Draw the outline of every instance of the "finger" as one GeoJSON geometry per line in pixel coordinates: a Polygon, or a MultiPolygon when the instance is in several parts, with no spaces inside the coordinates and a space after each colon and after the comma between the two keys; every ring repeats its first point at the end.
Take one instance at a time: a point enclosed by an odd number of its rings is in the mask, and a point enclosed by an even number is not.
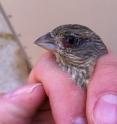
{"type": "Polygon", "coordinates": [[[54,59],[50,54],[47,54],[42,57],[36,67],[33,69],[29,80],[33,82],[34,81],[43,82],[43,84],[45,91],[49,98],[52,110],[53,115],[56,122],[56,123],[63,124],[72,124],[70,123],[77,124],[84,124],[86,123],[85,116],[85,106],[86,94],[85,90],[81,89],[80,87],[75,85],[75,84],[71,78],[71,76],[61,70],[58,66],[54,59]]]}
{"type": "Polygon", "coordinates": [[[109,54],[99,59],[98,64],[97,62],[96,70],[93,77],[91,82],[89,85],[88,90],[87,107],[87,114],[89,122],[89,123],[94,124],[117,124],[117,57],[111,54],[109,54]]]}
{"type": "Polygon", "coordinates": [[[23,86],[25,87],[19,89],[14,92],[7,94],[3,96],[1,96],[0,101],[0,123],[10,124],[8,123],[15,124],[23,124],[28,122],[31,121],[32,117],[36,111],[39,105],[41,105],[42,102],[44,98],[44,94],[46,94],[42,91],[44,91],[41,85],[39,84],[31,84],[27,86],[23,86]]]}

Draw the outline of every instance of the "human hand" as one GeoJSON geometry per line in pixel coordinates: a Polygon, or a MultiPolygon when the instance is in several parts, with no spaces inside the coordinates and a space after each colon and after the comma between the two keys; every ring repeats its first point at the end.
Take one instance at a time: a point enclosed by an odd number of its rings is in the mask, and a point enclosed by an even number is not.
{"type": "Polygon", "coordinates": [[[99,60],[96,67],[96,70],[87,89],[87,100],[86,97],[86,90],[82,89],[73,82],[69,74],[65,73],[59,68],[54,59],[50,54],[46,54],[45,56],[41,58],[39,62],[32,71],[29,77],[29,82],[33,83],[34,82],[42,82],[42,85],[38,84],[31,84],[20,89],[12,93],[5,95],[1,95],[0,102],[0,123],[10,124],[8,123],[17,124],[28,124],[32,122],[32,124],[70,124],[116,124],[117,122],[116,114],[117,114],[117,76],[117,58],[110,54],[102,57],[99,60]],[[52,109],[46,109],[50,106],[47,105],[41,106],[46,98],[46,94],[48,96],[51,108],[52,109]],[[38,114],[36,114],[37,108],[38,110],[38,114]],[[86,120],[87,117],[87,122],[86,120]]]}
{"type": "Polygon", "coordinates": [[[64,72],[59,68],[51,55],[47,55],[47,54],[44,56],[33,70],[30,76],[30,81],[33,82],[42,82],[44,88],[47,95],[48,95],[52,111],[54,119],[57,124],[109,124],[117,124],[117,117],[116,119],[117,113],[117,58],[113,55],[110,52],[109,54],[104,56],[100,58],[96,66],[96,68],[93,76],[87,88],[87,92],[86,93],[85,89],[81,89],[80,87],[75,85],[75,84],[70,77],[70,75],[64,72]],[[87,94],[87,99],[86,97],[87,94]]]}
{"type": "Polygon", "coordinates": [[[38,108],[41,104],[44,99],[44,93],[45,95],[43,88],[39,85],[41,84],[32,84],[25,86],[11,93],[5,94],[1,94],[0,97],[0,124],[28,124],[32,122],[33,121],[33,117],[36,112],[38,108]]]}

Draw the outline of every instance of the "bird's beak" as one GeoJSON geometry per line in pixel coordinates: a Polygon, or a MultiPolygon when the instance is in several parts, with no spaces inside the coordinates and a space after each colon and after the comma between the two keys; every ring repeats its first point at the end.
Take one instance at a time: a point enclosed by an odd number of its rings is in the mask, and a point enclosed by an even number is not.
{"type": "Polygon", "coordinates": [[[43,47],[45,49],[52,51],[56,51],[57,47],[57,45],[55,43],[54,37],[52,37],[51,33],[49,33],[47,34],[42,36],[37,39],[34,43],[39,46],[43,47]]]}

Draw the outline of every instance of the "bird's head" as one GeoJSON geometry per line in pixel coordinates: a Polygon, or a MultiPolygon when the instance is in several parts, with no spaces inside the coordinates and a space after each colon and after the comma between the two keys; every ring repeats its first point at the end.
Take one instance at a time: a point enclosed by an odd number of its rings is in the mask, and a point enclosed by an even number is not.
{"type": "Polygon", "coordinates": [[[91,58],[97,58],[106,53],[107,53],[107,49],[103,42],[102,42],[101,38],[90,29],[87,27],[81,25],[73,24],[69,24],[67,25],[63,25],[56,28],[50,32],[43,36],[39,38],[35,41],[35,45],[36,44],[42,47],[55,53],[60,55],[64,60],[66,57],[66,61],[74,61],[79,60],[77,61],[87,60],[91,58]]]}

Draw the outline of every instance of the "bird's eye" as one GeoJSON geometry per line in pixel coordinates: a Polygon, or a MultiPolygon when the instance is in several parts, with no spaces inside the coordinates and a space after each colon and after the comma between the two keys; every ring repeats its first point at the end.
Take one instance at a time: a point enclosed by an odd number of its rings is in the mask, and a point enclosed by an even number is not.
{"type": "Polygon", "coordinates": [[[75,46],[76,38],[73,36],[66,36],[64,39],[63,43],[65,47],[72,47],[74,44],[75,46]]]}

